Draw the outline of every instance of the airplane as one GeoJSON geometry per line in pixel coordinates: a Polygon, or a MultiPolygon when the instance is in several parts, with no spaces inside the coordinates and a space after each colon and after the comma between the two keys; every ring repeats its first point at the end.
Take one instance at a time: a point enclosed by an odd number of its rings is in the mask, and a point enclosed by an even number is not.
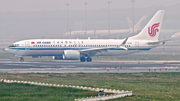
{"type": "Polygon", "coordinates": [[[178,33],[175,33],[170,37],[174,39],[179,39],[180,35],[180,32],[176,32],[178,33]]]}
{"type": "Polygon", "coordinates": [[[123,39],[89,39],[91,38],[85,39],[36,39],[24,40],[16,42],[12,45],[6,48],[5,50],[10,53],[20,57],[20,61],[24,61],[23,56],[30,56],[34,57],[43,56],[53,56],[54,61],[55,60],[79,60],[82,62],[91,62],[93,56],[118,56],[130,54],[135,53],[142,51],[146,51],[156,47],[165,43],[165,40],[158,40],[162,23],[164,15],[165,10],[159,10],[152,18],[143,29],[140,33],[134,36],[125,38],[123,39]]]}
{"type": "MultiPolygon", "coordinates": [[[[109,35],[109,30],[87,30],[87,34],[85,30],[78,30],[80,31],[76,31],[66,32],[64,35],[80,36],[82,35],[88,37],[96,35],[101,35],[101,36],[105,35],[109,35]]],[[[117,34],[132,33],[133,33],[133,24],[132,20],[128,17],[127,16],[127,20],[129,28],[130,29],[116,29],[110,30],[110,35],[117,34]]],[[[146,22],[147,16],[143,16],[136,24],[135,26],[134,24],[134,33],[139,33],[142,29],[144,26],[146,22]]]]}
{"type": "MultiPolygon", "coordinates": [[[[134,33],[139,33],[143,28],[146,23],[147,17],[148,16],[143,16],[136,24],[135,26],[134,24],[134,33]]],[[[133,33],[133,24],[132,20],[128,17],[127,18],[128,24],[129,28],[130,28],[128,33],[133,33]]]]}

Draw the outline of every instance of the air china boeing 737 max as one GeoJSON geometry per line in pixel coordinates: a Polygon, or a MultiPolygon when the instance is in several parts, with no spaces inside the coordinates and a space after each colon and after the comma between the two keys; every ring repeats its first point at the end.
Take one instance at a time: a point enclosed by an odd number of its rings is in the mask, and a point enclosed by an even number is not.
{"type": "Polygon", "coordinates": [[[114,56],[130,54],[146,50],[149,50],[160,45],[164,43],[164,41],[159,41],[158,39],[164,15],[165,10],[159,10],[148,23],[139,34],[128,38],[122,39],[70,39],[35,39],[19,41],[14,43],[10,46],[5,49],[8,52],[20,57],[20,61],[24,61],[23,56],[30,56],[34,57],[43,56],[53,56],[55,60],[79,60],[79,58],[81,62],[85,62],[85,61],[89,62],[93,61],[91,57],[96,56],[114,56]]]}

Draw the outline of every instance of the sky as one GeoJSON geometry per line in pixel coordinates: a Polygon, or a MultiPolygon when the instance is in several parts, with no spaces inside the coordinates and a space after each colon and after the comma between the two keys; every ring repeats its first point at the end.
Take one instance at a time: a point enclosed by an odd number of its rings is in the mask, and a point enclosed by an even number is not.
{"type": "MultiPolygon", "coordinates": [[[[85,9],[85,5],[83,4],[86,2],[88,3],[87,8],[89,10],[95,10],[106,9],[108,6],[107,2],[108,0],[0,0],[0,12],[25,12],[42,11],[51,11],[62,10],[66,10],[67,8],[66,3],[69,3],[69,10],[83,10],[85,9]]],[[[146,7],[155,5],[160,6],[170,6],[175,5],[180,3],[180,0],[135,0],[135,2],[134,4],[136,8],[146,7]]],[[[111,1],[110,8],[113,9],[130,8],[132,7],[132,3],[131,0],[110,0],[108,1],[111,1]]]]}

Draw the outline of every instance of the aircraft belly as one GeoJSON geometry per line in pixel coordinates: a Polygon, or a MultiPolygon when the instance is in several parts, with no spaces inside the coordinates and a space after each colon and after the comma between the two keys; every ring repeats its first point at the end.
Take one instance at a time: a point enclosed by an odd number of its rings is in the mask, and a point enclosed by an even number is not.
{"type": "MultiPolygon", "coordinates": [[[[55,56],[62,55],[64,50],[18,50],[16,53],[16,55],[23,56],[55,56]]],[[[140,50],[108,50],[107,52],[103,52],[99,54],[96,55],[100,56],[117,56],[130,54],[140,52],[140,50]]]]}
{"type": "Polygon", "coordinates": [[[17,55],[24,56],[53,56],[60,55],[64,52],[63,51],[59,50],[52,50],[54,51],[50,50],[22,50],[18,51],[17,55]]]}

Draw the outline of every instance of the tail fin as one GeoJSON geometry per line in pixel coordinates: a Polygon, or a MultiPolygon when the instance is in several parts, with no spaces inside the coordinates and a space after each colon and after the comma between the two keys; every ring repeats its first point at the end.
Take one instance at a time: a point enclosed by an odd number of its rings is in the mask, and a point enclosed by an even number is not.
{"type": "Polygon", "coordinates": [[[142,29],[145,25],[147,18],[147,16],[143,16],[136,24],[134,27],[135,30],[142,30],[142,29]]]}
{"type": "Polygon", "coordinates": [[[148,23],[138,35],[131,37],[131,39],[140,40],[147,40],[156,41],[158,40],[161,27],[165,11],[163,10],[159,10],[148,23]]]}
{"type": "MultiPolygon", "coordinates": [[[[135,26],[134,24],[134,32],[137,33],[141,31],[144,26],[146,22],[147,16],[143,16],[136,24],[135,26]]],[[[128,17],[127,16],[127,21],[129,26],[130,32],[131,34],[133,31],[133,24],[132,20],[128,17]]]]}
{"type": "Polygon", "coordinates": [[[131,19],[128,17],[127,18],[128,25],[130,29],[133,27],[133,23],[131,19]]]}

